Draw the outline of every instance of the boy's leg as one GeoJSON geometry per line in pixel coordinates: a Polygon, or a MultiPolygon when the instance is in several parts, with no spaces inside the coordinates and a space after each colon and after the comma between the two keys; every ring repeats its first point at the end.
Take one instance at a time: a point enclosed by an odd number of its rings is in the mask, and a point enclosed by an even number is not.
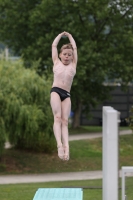
{"type": "Polygon", "coordinates": [[[57,144],[58,150],[58,156],[62,159],[64,154],[63,147],[62,149],[61,133],[61,101],[59,96],[56,92],[52,92],[51,94],[51,98],[50,102],[52,109],[53,114],[54,116],[54,120],[53,129],[57,144]]]}
{"type": "Polygon", "coordinates": [[[63,145],[65,153],[65,160],[68,160],[69,158],[69,140],[68,135],[69,137],[68,128],[68,119],[70,114],[71,108],[71,100],[69,97],[67,98],[63,101],[62,102],[61,106],[62,110],[61,112],[62,124],[62,137],[63,145]]]}

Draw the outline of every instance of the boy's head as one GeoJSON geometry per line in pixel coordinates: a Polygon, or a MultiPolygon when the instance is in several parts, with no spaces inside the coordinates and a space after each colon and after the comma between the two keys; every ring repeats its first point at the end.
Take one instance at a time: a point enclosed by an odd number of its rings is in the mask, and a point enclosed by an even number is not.
{"type": "Polygon", "coordinates": [[[73,60],[73,48],[71,44],[69,43],[70,44],[66,44],[61,47],[59,56],[61,60],[64,65],[69,65],[73,60]]]}
{"type": "Polygon", "coordinates": [[[73,48],[71,44],[72,43],[68,43],[68,44],[63,45],[60,50],[60,54],[64,49],[71,49],[73,52],[73,48]]]}

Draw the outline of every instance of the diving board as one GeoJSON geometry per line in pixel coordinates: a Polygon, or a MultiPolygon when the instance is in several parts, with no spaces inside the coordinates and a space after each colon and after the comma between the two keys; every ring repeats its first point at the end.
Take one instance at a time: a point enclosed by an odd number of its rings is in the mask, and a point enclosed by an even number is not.
{"type": "Polygon", "coordinates": [[[33,200],[83,200],[83,192],[81,188],[39,188],[36,192],[34,197],[33,200]]]}

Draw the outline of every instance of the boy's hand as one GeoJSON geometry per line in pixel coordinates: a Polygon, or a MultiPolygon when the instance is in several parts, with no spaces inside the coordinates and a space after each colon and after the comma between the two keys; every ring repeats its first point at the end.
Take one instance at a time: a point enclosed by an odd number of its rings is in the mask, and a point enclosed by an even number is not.
{"type": "Polygon", "coordinates": [[[61,36],[64,37],[69,37],[70,34],[69,33],[64,31],[64,32],[61,33],[61,36]]]}
{"type": "Polygon", "coordinates": [[[68,37],[70,34],[68,32],[64,32],[64,35],[68,37]]]}

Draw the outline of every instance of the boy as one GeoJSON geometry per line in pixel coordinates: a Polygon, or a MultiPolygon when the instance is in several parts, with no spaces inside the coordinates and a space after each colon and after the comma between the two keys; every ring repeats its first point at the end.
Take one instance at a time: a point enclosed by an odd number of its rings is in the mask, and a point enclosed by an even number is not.
{"type": "Polygon", "coordinates": [[[69,160],[69,151],[68,130],[68,120],[71,109],[71,104],[70,93],[71,87],[73,80],[74,75],[76,74],[77,56],[77,49],[75,41],[72,36],[72,35],[67,32],[63,32],[57,36],[54,40],[52,46],[52,58],[54,66],[53,67],[54,79],[51,91],[51,97],[50,101],[52,110],[54,117],[54,123],[53,128],[55,137],[57,142],[58,154],[59,158],[65,160],[69,160]],[[59,58],[58,55],[57,46],[62,36],[67,36],[70,42],[71,43],[62,46],[60,51],[59,58]]]}

